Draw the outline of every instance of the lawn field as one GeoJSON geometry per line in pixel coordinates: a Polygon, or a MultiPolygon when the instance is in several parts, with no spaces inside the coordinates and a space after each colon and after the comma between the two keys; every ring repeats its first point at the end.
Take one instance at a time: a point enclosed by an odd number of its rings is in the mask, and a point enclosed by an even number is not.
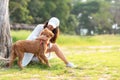
{"type": "MultiPolygon", "coordinates": [[[[57,42],[63,52],[69,61],[73,62],[73,63],[78,66],[75,68],[70,68],[66,67],[64,63],[53,53],[51,53],[53,58],[49,60],[51,67],[49,68],[45,65],[42,64],[38,62],[33,62],[31,63],[22,70],[19,69],[16,63],[17,63],[16,60],[12,68],[10,69],[1,68],[0,71],[0,80],[120,80],[120,39],[120,35],[109,35],[85,36],[65,35],[61,34],[58,39],[57,42]]],[[[28,31],[11,31],[11,34],[14,42],[21,39],[24,40],[28,37],[27,36],[32,32],[28,31]]]]}

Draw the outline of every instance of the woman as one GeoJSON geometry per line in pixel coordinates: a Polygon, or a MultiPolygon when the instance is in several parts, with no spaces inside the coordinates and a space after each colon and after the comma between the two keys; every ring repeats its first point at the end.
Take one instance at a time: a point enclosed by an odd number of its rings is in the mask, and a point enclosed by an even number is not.
{"type": "MultiPolygon", "coordinates": [[[[60,22],[58,18],[54,17],[52,17],[46,24],[42,25],[41,24],[37,25],[37,26],[30,35],[27,39],[28,40],[32,40],[36,39],[44,28],[48,28],[50,30],[54,33],[54,37],[50,40],[50,44],[48,46],[47,53],[50,52],[55,52],[55,54],[67,65],[65,66],[73,68],[76,66],[72,63],[68,62],[64,55],[63,54],[63,53],[60,49],[56,43],[55,43],[59,33],[59,26],[60,22]]],[[[26,66],[32,59],[34,55],[30,53],[25,53],[22,63],[22,66],[26,66]]],[[[44,39],[46,38],[42,37],[40,38],[44,39]]]]}

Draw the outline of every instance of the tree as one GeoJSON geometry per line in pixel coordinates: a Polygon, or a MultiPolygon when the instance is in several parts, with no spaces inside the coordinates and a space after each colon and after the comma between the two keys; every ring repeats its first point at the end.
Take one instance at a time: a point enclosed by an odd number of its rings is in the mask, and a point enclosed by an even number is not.
{"type": "Polygon", "coordinates": [[[93,17],[93,22],[95,27],[96,25],[96,30],[98,34],[108,33],[111,34],[112,32],[112,28],[113,18],[110,12],[110,6],[108,2],[103,1],[99,1],[100,5],[100,8],[98,12],[94,14],[90,15],[93,17]]]}
{"type": "Polygon", "coordinates": [[[68,19],[67,22],[67,28],[66,33],[69,34],[75,34],[75,31],[79,23],[79,20],[77,20],[76,16],[71,14],[68,19]]]}
{"type": "MultiPolygon", "coordinates": [[[[42,0],[30,0],[28,4],[28,9],[30,12],[31,17],[32,15],[33,20],[33,24],[37,24],[40,23],[41,19],[42,20],[40,15],[41,9],[42,8],[44,3],[42,2],[40,1],[42,0]]],[[[44,14],[44,13],[43,12],[43,14],[44,14]]]]}
{"type": "MultiPolygon", "coordinates": [[[[92,14],[96,13],[99,9],[99,3],[96,1],[92,1],[84,3],[80,2],[76,3],[73,8],[72,13],[76,15],[78,17],[79,21],[79,25],[77,29],[81,29],[84,28],[88,29],[88,34],[91,35],[91,31],[94,30],[94,27],[91,22],[91,14],[92,14]]],[[[77,33],[79,34],[80,32],[77,33]]],[[[81,30],[77,30],[79,31],[81,30]]]]}
{"type": "Polygon", "coordinates": [[[30,2],[28,4],[28,8],[30,12],[30,14],[33,18],[34,22],[32,23],[37,24],[42,23],[49,19],[51,16],[51,12],[53,12],[55,10],[56,6],[54,2],[56,1],[50,0],[30,0],[30,2]]]}
{"type": "Polygon", "coordinates": [[[111,5],[110,12],[111,12],[113,16],[113,21],[114,19],[113,24],[117,24],[120,25],[120,0],[113,0],[111,1],[111,5]]]}
{"type": "Polygon", "coordinates": [[[61,32],[68,33],[71,31],[72,33],[76,30],[74,30],[76,26],[76,20],[77,22],[76,16],[72,15],[74,14],[71,15],[72,5],[72,0],[10,0],[10,14],[11,12],[10,18],[12,22],[21,23],[25,23],[38,24],[43,23],[50,19],[50,18],[54,16],[54,17],[58,17],[60,20],[60,28],[61,32]],[[70,21],[70,25],[69,23],[70,21]]]}
{"type": "Polygon", "coordinates": [[[0,0],[0,56],[4,57],[8,57],[10,53],[10,49],[12,44],[10,33],[10,28],[9,19],[9,15],[8,10],[9,0],[0,0]]]}
{"type": "Polygon", "coordinates": [[[30,0],[28,7],[28,8],[30,11],[30,16],[31,14],[34,20],[35,25],[36,24],[43,23],[47,20],[53,16],[58,17],[60,20],[60,28],[62,32],[66,33],[70,32],[71,29],[71,32],[74,31],[73,27],[74,29],[76,25],[74,25],[75,21],[75,16],[74,18],[72,14],[71,16],[71,11],[72,7],[71,4],[71,0],[30,0]],[[69,21],[71,24],[68,24],[69,21]],[[69,28],[70,30],[67,29],[69,28]],[[70,21],[71,20],[73,21],[70,21]]]}
{"type": "Polygon", "coordinates": [[[10,0],[10,16],[11,22],[18,23],[32,23],[33,21],[33,19],[31,15],[29,15],[30,13],[28,9],[28,6],[29,0],[10,0]]]}
{"type": "Polygon", "coordinates": [[[70,22],[68,20],[70,19],[71,9],[72,9],[71,6],[71,0],[60,0],[62,1],[58,0],[59,1],[55,2],[56,6],[57,6],[55,10],[52,12],[52,16],[57,16],[60,20],[61,24],[60,27],[61,31],[65,33],[69,32],[68,27],[75,27],[71,25],[67,25],[67,22],[70,22]]]}

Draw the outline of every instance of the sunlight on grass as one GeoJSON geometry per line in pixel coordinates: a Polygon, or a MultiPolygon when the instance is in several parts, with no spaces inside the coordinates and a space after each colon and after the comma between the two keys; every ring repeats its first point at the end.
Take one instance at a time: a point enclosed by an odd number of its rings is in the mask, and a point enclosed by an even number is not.
{"type": "MultiPolygon", "coordinates": [[[[40,63],[35,62],[31,63],[26,67],[22,70],[20,70],[16,63],[17,63],[16,61],[14,65],[11,69],[7,69],[1,68],[0,71],[0,80],[120,80],[120,62],[119,64],[120,58],[120,36],[118,35],[109,35],[91,36],[83,36],[65,35],[61,34],[58,39],[57,42],[64,53],[68,60],[72,62],[78,66],[77,68],[67,68],[64,63],[59,58],[55,57],[49,61],[51,65],[51,68],[47,67],[47,66],[40,63]]],[[[26,39],[27,37],[30,33],[30,31],[11,31],[11,33],[14,42],[21,39],[26,39]]]]}
{"type": "MultiPolygon", "coordinates": [[[[114,35],[116,36],[112,35],[105,35],[91,36],[82,36],[70,35],[66,35],[62,34],[58,37],[57,42],[58,44],[64,46],[73,46],[74,45],[79,46],[83,46],[98,45],[119,45],[120,43],[120,35],[114,35]]],[[[17,41],[18,40],[24,40],[28,37],[31,32],[31,31],[22,30],[18,31],[13,31],[12,29],[11,33],[12,39],[13,37],[13,42],[17,41]]]]}
{"type": "Polygon", "coordinates": [[[105,35],[91,36],[81,36],[67,35],[60,35],[57,41],[59,43],[57,44],[63,45],[63,44],[67,46],[67,45],[70,46],[75,45],[78,46],[76,45],[83,46],[98,45],[119,45],[120,43],[120,35],[116,36],[112,35],[105,35]]]}
{"type": "Polygon", "coordinates": [[[31,31],[22,30],[18,31],[16,31],[18,30],[14,31],[12,29],[11,34],[13,42],[16,42],[18,40],[24,40],[28,37],[31,32],[31,31]]]}
{"type": "Polygon", "coordinates": [[[70,55],[69,54],[68,59],[75,63],[78,67],[74,69],[65,67],[65,66],[62,61],[56,58],[54,58],[49,61],[52,66],[51,68],[46,67],[48,66],[43,65],[40,63],[32,63],[27,66],[24,70],[20,71],[18,67],[13,66],[13,68],[12,69],[4,70],[0,70],[0,79],[11,80],[15,79],[19,80],[24,79],[33,79],[48,80],[46,79],[55,80],[65,79],[70,80],[77,80],[82,79],[82,80],[86,79],[93,80],[97,80],[101,78],[106,78],[108,80],[112,80],[117,79],[119,80],[120,78],[119,73],[120,75],[120,63],[119,65],[120,57],[120,51],[119,53],[115,52],[111,52],[109,53],[105,53],[87,54],[78,54],[70,55]]]}

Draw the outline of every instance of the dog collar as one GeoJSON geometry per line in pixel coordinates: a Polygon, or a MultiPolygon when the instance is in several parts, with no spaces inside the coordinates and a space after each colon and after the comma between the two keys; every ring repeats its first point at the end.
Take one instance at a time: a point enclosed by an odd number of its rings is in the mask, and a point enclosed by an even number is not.
{"type": "MultiPolygon", "coordinates": [[[[43,42],[43,40],[40,40],[40,46],[43,42]]],[[[48,45],[50,44],[46,42],[47,47],[48,45]]]]}

